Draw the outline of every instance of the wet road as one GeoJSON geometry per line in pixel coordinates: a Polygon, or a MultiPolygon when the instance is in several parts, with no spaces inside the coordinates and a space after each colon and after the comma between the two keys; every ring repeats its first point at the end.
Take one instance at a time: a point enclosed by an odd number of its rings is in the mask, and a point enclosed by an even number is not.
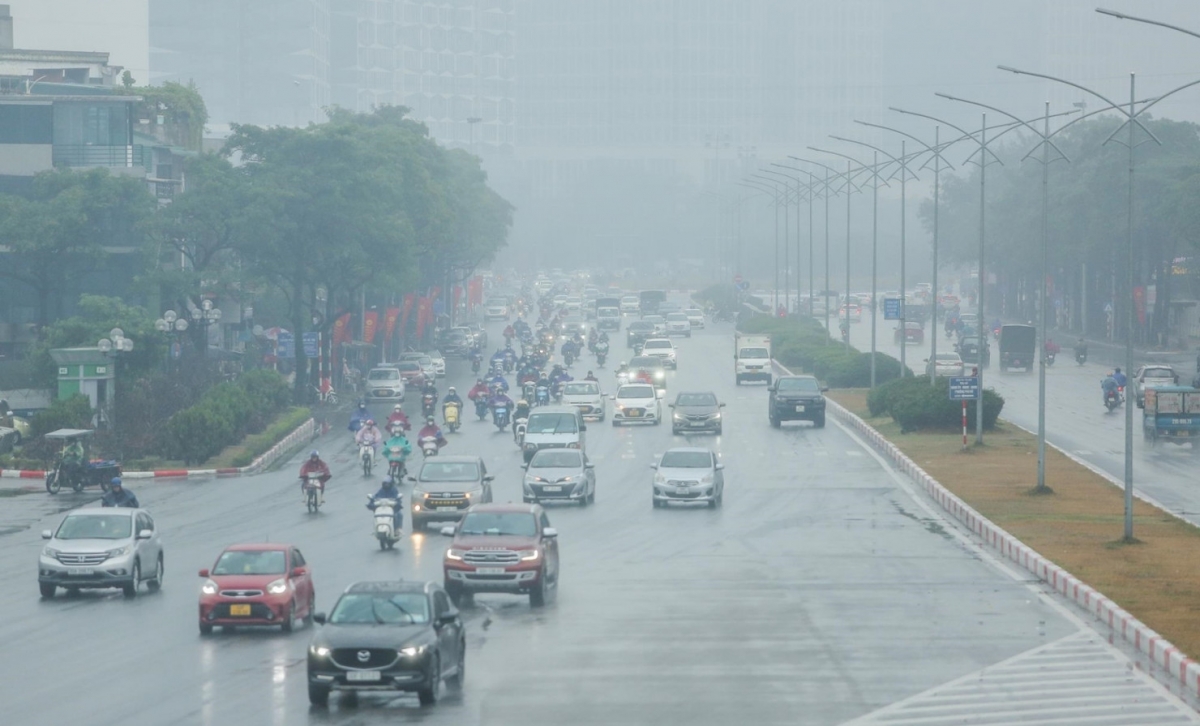
{"type": "MultiPolygon", "coordinates": [[[[1046,422],[1047,440],[1120,481],[1124,479],[1124,410],[1120,406],[1110,414],[1103,405],[1100,381],[1114,367],[1106,351],[1091,357],[1082,367],[1076,363],[1068,346],[1063,344],[1063,351],[1047,370],[1046,422]]],[[[1134,480],[1137,491],[1195,524],[1200,524],[1200,489],[1196,485],[1200,459],[1189,444],[1177,445],[1164,444],[1152,449],[1142,436],[1142,410],[1134,407],[1134,480]]],[[[1037,431],[1038,383],[1036,368],[1030,373],[1018,372],[1000,374],[997,367],[998,349],[992,340],[992,364],[985,372],[985,386],[993,388],[1005,398],[1003,417],[1031,431],[1037,431]]],[[[877,326],[877,350],[899,357],[899,348],[893,341],[894,321],[883,321],[881,313],[877,326]]],[[[851,343],[860,350],[870,351],[870,318],[865,314],[862,322],[851,325],[851,343]]],[[[909,368],[922,373],[930,350],[928,337],[930,330],[926,327],[926,343],[920,346],[910,345],[907,352],[909,368]]],[[[954,341],[946,338],[943,331],[938,340],[939,352],[952,352],[954,341]]],[[[1192,371],[1185,365],[1175,365],[1183,382],[1190,381],[1192,371]]],[[[1036,483],[1036,461],[1030,467],[1030,484],[1036,483]]],[[[1135,365],[1162,360],[1140,360],[1135,359],[1135,365]]],[[[1131,391],[1128,405],[1134,405],[1131,391]]],[[[1123,367],[1123,359],[1115,364],[1123,367]]]]}
{"type": "MultiPolygon", "coordinates": [[[[559,531],[563,572],[559,596],[541,611],[531,611],[525,598],[480,595],[468,612],[468,673],[464,696],[424,710],[411,698],[362,697],[356,707],[333,702],[329,710],[310,709],[306,695],[304,658],[310,632],[246,631],[201,638],[196,626],[197,568],[208,567],[225,544],[242,541],[287,541],[298,544],[313,567],[319,610],[328,610],[340,590],[358,579],[438,579],[446,540],[432,532],[410,536],[395,553],[377,550],[363,496],[376,488],[353,470],[348,436],[338,432],[317,444],[336,463],[325,510],[306,515],[293,479],[297,458],[276,472],[250,478],[140,485],[136,490],[164,533],[167,572],[163,591],[127,601],[114,591],[38,600],[35,579],[39,530],[57,521],[49,515],[1,538],[0,640],[6,645],[0,692],[5,724],[457,724],[839,724],[1065,638],[1091,634],[1024,583],[999,570],[933,520],[888,471],[841,428],[768,427],[763,387],[732,385],[731,328],[723,325],[679,342],[680,370],[671,375],[669,396],[682,389],[712,389],[728,404],[723,437],[672,437],[668,426],[614,429],[608,423],[589,426],[588,451],[597,467],[597,505],[584,509],[552,507],[550,519],[559,531]],[[714,446],[726,464],[726,497],[721,510],[650,507],[650,465],[653,454],[686,443],[714,446]]],[[[487,424],[468,422],[447,453],[480,453],[496,476],[496,500],[520,500],[520,458],[510,436],[487,424]]],[[[38,494],[0,502],[13,518],[41,516],[47,496],[38,494]]],[[[468,388],[461,361],[451,361],[450,382],[468,388]]],[[[622,339],[614,339],[614,360],[626,357],[622,339]]],[[[1123,723],[1175,723],[1157,717],[1123,723]]]]}

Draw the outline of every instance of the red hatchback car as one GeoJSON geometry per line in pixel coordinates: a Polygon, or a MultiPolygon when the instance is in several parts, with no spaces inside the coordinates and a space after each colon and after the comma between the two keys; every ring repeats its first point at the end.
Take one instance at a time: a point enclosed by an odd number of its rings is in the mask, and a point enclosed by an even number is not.
{"type": "Polygon", "coordinates": [[[284,632],[291,632],[306,619],[311,619],[314,612],[315,594],[309,567],[297,547],[284,544],[262,543],[229,546],[223,551],[212,568],[199,570],[199,576],[206,579],[201,588],[199,607],[199,627],[201,634],[210,634],[215,626],[230,627],[241,625],[279,625],[284,632]]]}

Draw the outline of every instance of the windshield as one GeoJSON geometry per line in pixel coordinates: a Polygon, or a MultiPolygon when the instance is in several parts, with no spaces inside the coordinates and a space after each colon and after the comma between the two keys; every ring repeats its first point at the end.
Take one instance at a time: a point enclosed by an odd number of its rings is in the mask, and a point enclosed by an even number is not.
{"type": "Polygon", "coordinates": [[[212,571],[212,575],[266,575],[283,574],[286,570],[286,561],[285,554],[282,550],[250,551],[231,550],[222,553],[212,571]]]}
{"type": "Polygon", "coordinates": [[[1144,378],[1165,379],[1174,379],[1174,372],[1172,369],[1160,368],[1154,368],[1152,369],[1147,369],[1144,373],[1144,378]]]}
{"type": "Polygon", "coordinates": [[[753,359],[764,359],[769,357],[768,352],[766,348],[742,348],[738,357],[753,359]]]}
{"type": "Polygon", "coordinates": [[[569,383],[564,385],[563,390],[564,395],[595,395],[599,393],[599,389],[597,383],[583,382],[569,383]]]}
{"type": "Polygon", "coordinates": [[[631,359],[629,366],[633,368],[662,368],[663,364],[661,358],[646,356],[639,356],[631,359]]]}
{"type": "Polygon", "coordinates": [[[667,349],[672,347],[672,345],[669,341],[661,340],[652,340],[646,342],[644,349],[667,349]]]}
{"type": "Polygon", "coordinates": [[[660,463],[661,468],[712,468],[712,457],[710,453],[705,451],[669,451],[664,454],[660,463]]]}
{"type": "Polygon", "coordinates": [[[778,390],[782,391],[819,392],[820,388],[816,380],[812,378],[780,378],[778,384],[778,390]]]}
{"type": "Polygon", "coordinates": [[[473,482],[478,481],[480,476],[479,465],[474,462],[427,462],[423,464],[419,477],[420,481],[439,482],[473,482]]]}
{"type": "Polygon", "coordinates": [[[400,374],[398,370],[394,369],[377,369],[369,372],[368,376],[368,380],[377,381],[395,380],[400,378],[400,374]]]}
{"type": "Polygon", "coordinates": [[[681,393],[677,398],[676,405],[681,406],[716,406],[718,402],[716,396],[711,393],[681,393]]]}
{"type": "Polygon", "coordinates": [[[645,331],[654,329],[653,323],[643,322],[640,321],[629,324],[628,330],[633,331],[645,331]]]}
{"type": "Polygon", "coordinates": [[[683,322],[687,321],[687,315],[683,313],[671,313],[666,316],[669,321],[683,322]]]}
{"type": "Polygon", "coordinates": [[[547,450],[543,449],[536,454],[530,462],[530,468],[576,468],[582,465],[579,451],[569,450],[547,450]]]}
{"type": "Polygon", "coordinates": [[[486,302],[488,306],[501,307],[507,305],[507,300],[503,299],[490,299],[486,302]]]}
{"type": "Polygon", "coordinates": [[[618,398],[627,399],[654,398],[656,395],[653,386],[641,385],[643,386],[628,386],[622,387],[618,393],[618,398]]]}
{"type": "Polygon", "coordinates": [[[61,540],[84,539],[128,539],[132,533],[132,521],[129,513],[121,514],[82,514],[69,516],[63,521],[54,537],[61,540]]]}
{"type": "Polygon", "coordinates": [[[554,434],[577,433],[576,415],[568,413],[536,413],[531,415],[527,423],[526,434],[554,434]]]}
{"type": "Polygon", "coordinates": [[[411,372],[420,370],[420,364],[415,362],[410,361],[399,364],[398,369],[402,371],[407,371],[411,372]]]}
{"type": "Polygon", "coordinates": [[[332,624],[369,624],[392,625],[421,624],[429,622],[428,600],[422,593],[393,593],[389,594],[373,593],[349,593],[341,596],[329,618],[328,622],[332,624]]]}
{"type": "Polygon", "coordinates": [[[950,353],[952,354],[937,354],[936,360],[940,362],[950,362],[955,363],[960,362],[960,357],[956,354],[950,353]]]}
{"type": "Polygon", "coordinates": [[[459,534],[468,535],[504,535],[530,537],[537,535],[537,525],[535,516],[531,513],[511,512],[477,512],[467,514],[464,519],[459,534]]]}

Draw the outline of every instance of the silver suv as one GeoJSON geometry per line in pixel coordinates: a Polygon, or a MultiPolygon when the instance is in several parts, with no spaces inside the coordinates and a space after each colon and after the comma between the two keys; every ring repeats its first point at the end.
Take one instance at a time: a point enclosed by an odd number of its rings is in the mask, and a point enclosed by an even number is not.
{"type": "Polygon", "coordinates": [[[115,508],[86,508],[71,512],[62,520],[56,531],[44,530],[41,536],[47,541],[39,558],[39,586],[42,597],[51,599],[59,586],[70,592],[85,589],[121,588],[127,598],[135,597],[140,584],[145,582],[151,591],[161,587],[164,572],[162,542],[151,515],[143,509],[115,508]]]}

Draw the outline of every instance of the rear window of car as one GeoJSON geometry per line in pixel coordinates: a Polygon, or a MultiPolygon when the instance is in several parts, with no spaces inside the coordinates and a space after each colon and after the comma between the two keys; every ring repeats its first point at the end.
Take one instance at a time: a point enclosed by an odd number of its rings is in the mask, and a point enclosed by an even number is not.
{"type": "Polygon", "coordinates": [[[812,378],[780,378],[778,384],[778,391],[798,391],[819,392],[820,387],[817,381],[812,378]]]}
{"type": "Polygon", "coordinates": [[[526,434],[554,434],[577,433],[577,420],[575,414],[565,413],[534,413],[529,418],[526,429],[526,434]]]}
{"type": "Polygon", "coordinates": [[[640,386],[625,386],[620,389],[617,398],[653,398],[656,396],[655,389],[651,386],[645,384],[640,386]]]}
{"type": "Polygon", "coordinates": [[[400,378],[400,372],[396,369],[389,368],[387,369],[377,369],[371,370],[368,374],[368,380],[375,381],[395,380],[400,378]]]}
{"type": "Polygon", "coordinates": [[[563,386],[563,393],[566,395],[594,395],[599,393],[599,389],[597,383],[578,382],[580,383],[568,383],[563,386]]]}
{"type": "Polygon", "coordinates": [[[629,366],[632,368],[662,368],[663,364],[662,359],[651,356],[638,356],[631,359],[629,366]]]}
{"type": "Polygon", "coordinates": [[[420,364],[414,361],[406,361],[399,364],[397,368],[401,371],[413,372],[422,370],[420,364]]]}
{"type": "Polygon", "coordinates": [[[683,313],[671,313],[666,316],[668,321],[685,322],[687,321],[687,315],[683,313]]]}
{"type": "Polygon", "coordinates": [[[644,349],[672,348],[672,342],[663,340],[650,340],[645,343],[644,349]]]}
{"type": "Polygon", "coordinates": [[[632,332],[648,331],[653,329],[654,327],[653,323],[647,322],[640,321],[629,324],[628,330],[632,332]]]}
{"type": "Polygon", "coordinates": [[[1175,374],[1172,369],[1164,368],[1147,368],[1144,373],[1144,378],[1162,378],[1173,379],[1175,374]]]}
{"type": "Polygon", "coordinates": [[[578,451],[570,450],[549,450],[543,449],[534,455],[530,463],[530,468],[553,468],[576,467],[581,465],[581,456],[578,451]]]}

